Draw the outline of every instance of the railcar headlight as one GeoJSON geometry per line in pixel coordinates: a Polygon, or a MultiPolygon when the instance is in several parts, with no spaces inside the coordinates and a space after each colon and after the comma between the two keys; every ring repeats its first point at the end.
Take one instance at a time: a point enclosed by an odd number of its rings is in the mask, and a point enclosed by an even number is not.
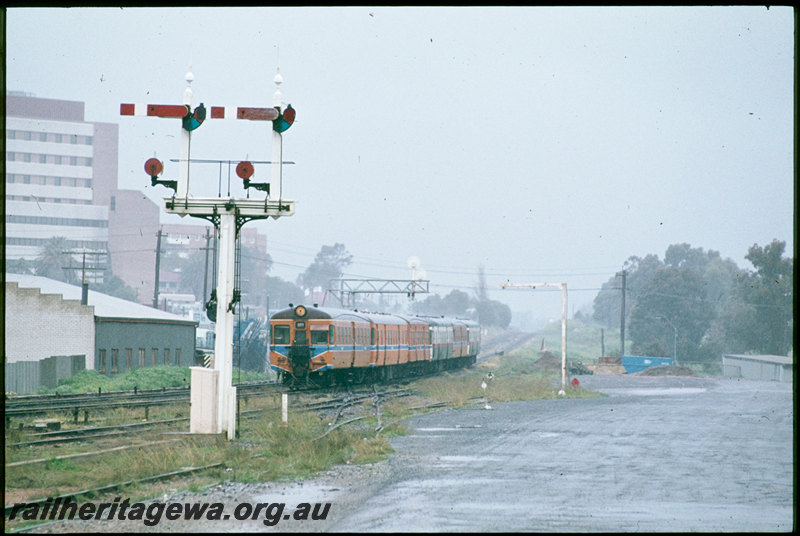
{"type": "Polygon", "coordinates": [[[300,305],[295,308],[294,312],[297,317],[305,317],[307,313],[307,311],[305,307],[301,305],[300,305]]]}

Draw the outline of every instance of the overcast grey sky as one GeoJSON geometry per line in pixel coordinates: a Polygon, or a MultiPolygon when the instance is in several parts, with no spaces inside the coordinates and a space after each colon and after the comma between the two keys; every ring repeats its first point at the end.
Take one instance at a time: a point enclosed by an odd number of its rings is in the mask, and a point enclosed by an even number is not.
{"type": "MultiPolygon", "coordinates": [[[[274,274],[293,281],[323,245],[343,242],[355,258],[347,276],[408,279],[407,257],[419,256],[434,291],[443,295],[456,287],[471,292],[482,264],[493,296],[517,310],[537,310],[537,316],[559,317],[559,293],[500,291],[500,283],[568,282],[570,312],[585,305],[630,256],[659,255],[675,242],[715,250],[747,269],[747,248],[780,239],[793,249],[793,11],[790,7],[524,8],[351,8],[241,8],[9,9],[7,15],[7,88],[46,98],[85,101],[87,121],[120,123],[119,187],[143,190],[162,207],[166,190],[151,188],[142,163],[154,154],[167,163],[165,178],[178,172],[167,160],[179,157],[179,123],[169,119],[119,117],[119,103],[180,104],[191,64],[195,104],[226,106],[271,106],[276,69],[279,60],[284,100],[298,110],[296,123],[284,136],[284,158],[297,163],[284,168],[284,197],[298,201],[295,216],[251,224],[267,233],[274,274]]],[[[270,160],[269,125],[239,121],[207,122],[192,134],[192,158],[270,160]]],[[[215,195],[220,175],[217,165],[192,167],[192,195],[215,195]]],[[[256,167],[256,180],[269,180],[269,167],[256,167]]],[[[237,178],[233,195],[244,195],[237,178]]]]}

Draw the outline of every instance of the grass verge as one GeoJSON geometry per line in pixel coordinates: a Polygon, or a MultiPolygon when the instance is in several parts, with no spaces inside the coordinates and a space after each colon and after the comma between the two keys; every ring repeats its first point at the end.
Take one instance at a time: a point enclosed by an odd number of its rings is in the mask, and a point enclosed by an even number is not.
{"type": "MultiPolygon", "coordinates": [[[[170,435],[180,440],[165,442],[160,434],[152,437],[160,443],[85,458],[55,459],[62,449],[38,449],[35,454],[6,451],[6,462],[12,459],[46,458],[42,464],[6,467],[5,490],[7,504],[44,498],[170,472],[181,468],[223,463],[220,467],[167,483],[137,484],[110,494],[142,498],[160,496],[164,490],[198,490],[216,482],[231,480],[241,482],[258,482],[305,478],[337,465],[370,463],[384,460],[393,450],[387,437],[408,432],[403,420],[411,415],[425,412],[438,403],[457,408],[486,400],[492,403],[511,401],[557,398],[561,374],[544,365],[538,355],[525,349],[500,356],[464,371],[457,371],[419,380],[409,385],[416,395],[391,400],[381,404],[379,413],[370,401],[351,408],[340,416],[340,422],[352,421],[345,426],[332,426],[335,412],[324,414],[297,412],[290,414],[289,425],[282,425],[277,399],[255,418],[240,420],[239,437],[236,442],[214,437],[170,435]]],[[[569,387],[565,397],[598,396],[578,387],[569,387]]],[[[105,499],[107,493],[93,499],[105,499]]],[[[7,528],[20,526],[12,522],[7,528]]],[[[88,496],[75,499],[88,500],[88,496]]]]}

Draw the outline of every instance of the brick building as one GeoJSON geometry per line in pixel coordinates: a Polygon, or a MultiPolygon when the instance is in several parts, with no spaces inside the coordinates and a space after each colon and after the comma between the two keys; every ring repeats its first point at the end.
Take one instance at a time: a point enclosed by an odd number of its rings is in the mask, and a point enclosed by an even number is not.
{"type": "MultiPolygon", "coordinates": [[[[36,276],[7,273],[5,285],[5,336],[4,347],[7,376],[11,365],[20,362],[41,362],[53,356],[85,356],[85,369],[94,369],[103,374],[114,375],[131,369],[157,365],[189,366],[193,364],[197,323],[176,315],[89,290],[86,303],[82,303],[82,288],[58,281],[36,276]]],[[[6,377],[7,384],[14,379],[6,377]]]]}

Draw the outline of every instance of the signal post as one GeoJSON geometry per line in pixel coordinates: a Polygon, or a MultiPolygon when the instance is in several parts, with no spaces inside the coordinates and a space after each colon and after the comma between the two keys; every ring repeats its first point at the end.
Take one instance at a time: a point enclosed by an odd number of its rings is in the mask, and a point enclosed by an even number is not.
{"type": "Polygon", "coordinates": [[[294,215],[295,201],[282,199],[282,133],[290,127],[295,117],[295,110],[289,104],[284,110],[280,88],[282,78],[279,72],[274,79],[277,88],[273,96],[273,107],[263,108],[226,107],[212,106],[208,115],[203,103],[191,112],[193,75],[190,71],[186,76],[187,85],[183,99],[183,105],[143,105],[121,104],[121,115],[140,115],[182,118],[181,151],[178,180],[163,180],[158,178],[163,171],[163,164],[154,157],[146,161],[145,170],[151,178],[151,185],[163,185],[173,190],[173,196],[164,199],[167,213],[206,219],[214,225],[219,238],[218,281],[206,306],[208,317],[215,322],[215,343],[214,368],[192,367],[190,433],[226,434],[230,440],[236,437],[236,391],[232,384],[234,317],[235,308],[240,299],[239,290],[235,288],[235,248],[240,228],[248,221],[294,215]],[[240,162],[235,170],[246,187],[267,193],[263,200],[247,198],[243,199],[215,197],[199,198],[192,197],[189,191],[191,134],[208,116],[212,119],[242,119],[272,122],[272,163],[271,183],[252,183],[253,167],[249,162],[240,162]]]}

